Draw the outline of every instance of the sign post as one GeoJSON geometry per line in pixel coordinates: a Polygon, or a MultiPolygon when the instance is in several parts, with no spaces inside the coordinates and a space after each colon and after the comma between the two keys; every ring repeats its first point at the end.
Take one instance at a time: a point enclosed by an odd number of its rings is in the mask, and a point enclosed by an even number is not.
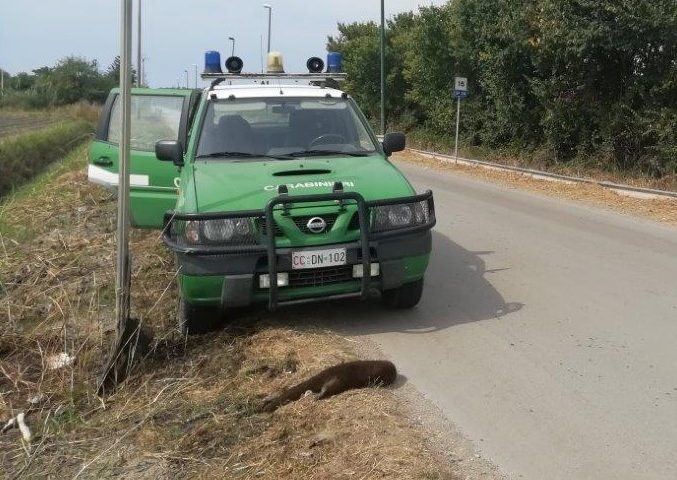
{"type": "Polygon", "coordinates": [[[455,136],[455,150],[454,157],[456,162],[458,159],[458,142],[459,136],[460,114],[460,109],[461,99],[467,97],[468,95],[467,78],[463,77],[455,77],[454,97],[455,96],[457,100],[456,129],[455,136]]]}
{"type": "Polygon", "coordinates": [[[116,299],[115,312],[117,323],[117,335],[106,366],[98,386],[98,395],[103,395],[113,390],[117,384],[125,378],[137,353],[137,348],[140,344],[142,349],[148,346],[150,339],[142,329],[140,323],[129,318],[130,310],[130,283],[129,232],[130,228],[129,211],[129,167],[131,132],[131,95],[132,77],[131,73],[132,45],[132,0],[120,0],[121,8],[120,79],[120,91],[119,100],[121,108],[119,154],[118,191],[117,244],[115,295],[116,299]]]}

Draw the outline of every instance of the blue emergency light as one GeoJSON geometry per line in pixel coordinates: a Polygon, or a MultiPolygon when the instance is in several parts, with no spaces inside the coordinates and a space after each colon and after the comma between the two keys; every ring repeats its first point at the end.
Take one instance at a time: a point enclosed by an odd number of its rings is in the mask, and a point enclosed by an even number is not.
{"type": "Polygon", "coordinates": [[[341,53],[335,52],[329,52],[327,56],[327,73],[342,73],[342,65],[343,57],[341,53]]]}
{"type": "Polygon", "coordinates": [[[221,57],[219,51],[207,51],[205,54],[205,66],[204,73],[223,73],[221,67],[221,57]]]}

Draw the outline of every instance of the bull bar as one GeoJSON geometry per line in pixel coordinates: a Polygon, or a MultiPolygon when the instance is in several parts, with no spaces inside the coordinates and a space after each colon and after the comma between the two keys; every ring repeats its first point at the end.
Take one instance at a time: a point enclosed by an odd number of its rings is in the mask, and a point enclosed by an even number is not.
{"type": "MultiPolygon", "coordinates": [[[[336,191],[332,193],[291,196],[287,194],[279,195],[269,200],[264,210],[200,213],[177,213],[169,210],[164,217],[162,235],[164,243],[174,252],[189,255],[219,255],[245,253],[265,253],[267,257],[268,271],[270,282],[268,308],[272,311],[278,307],[278,267],[276,237],[274,233],[275,220],[274,215],[275,207],[282,205],[286,212],[293,204],[334,201],[341,205],[346,201],[353,201],[357,206],[360,234],[359,245],[363,270],[360,292],[351,296],[360,296],[363,300],[368,297],[371,278],[371,266],[370,241],[425,231],[433,228],[436,222],[433,195],[432,191],[428,190],[422,194],[384,200],[366,201],[362,195],[356,192],[348,192],[336,191]],[[171,236],[173,222],[182,221],[219,220],[236,218],[264,218],[266,222],[266,234],[260,237],[261,243],[246,245],[182,245],[171,236]],[[376,232],[370,230],[370,208],[400,204],[410,204],[427,201],[428,211],[428,221],[423,224],[376,232]]],[[[298,301],[292,301],[287,303],[298,303],[298,301]]]]}

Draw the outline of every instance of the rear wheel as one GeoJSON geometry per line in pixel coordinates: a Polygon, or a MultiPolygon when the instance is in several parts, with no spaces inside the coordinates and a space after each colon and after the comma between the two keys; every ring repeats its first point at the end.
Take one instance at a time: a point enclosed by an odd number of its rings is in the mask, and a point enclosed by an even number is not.
{"type": "Polygon", "coordinates": [[[382,292],[382,301],[391,308],[406,309],[412,308],[418,304],[422,296],[424,280],[419,278],[419,280],[409,283],[404,284],[398,288],[390,290],[386,290],[382,292]]]}
{"type": "Polygon", "coordinates": [[[183,335],[190,334],[199,334],[213,331],[219,328],[221,321],[221,311],[216,307],[199,306],[191,304],[182,298],[179,300],[178,315],[179,330],[183,335]]]}

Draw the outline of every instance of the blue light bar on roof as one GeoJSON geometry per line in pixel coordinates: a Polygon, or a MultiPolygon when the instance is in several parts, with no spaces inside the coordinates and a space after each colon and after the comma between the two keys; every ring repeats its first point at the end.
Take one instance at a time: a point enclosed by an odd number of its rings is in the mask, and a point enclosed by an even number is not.
{"type": "Polygon", "coordinates": [[[209,73],[214,74],[223,73],[221,67],[221,57],[219,51],[207,51],[205,54],[205,66],[204,73],[209,73]]]}

